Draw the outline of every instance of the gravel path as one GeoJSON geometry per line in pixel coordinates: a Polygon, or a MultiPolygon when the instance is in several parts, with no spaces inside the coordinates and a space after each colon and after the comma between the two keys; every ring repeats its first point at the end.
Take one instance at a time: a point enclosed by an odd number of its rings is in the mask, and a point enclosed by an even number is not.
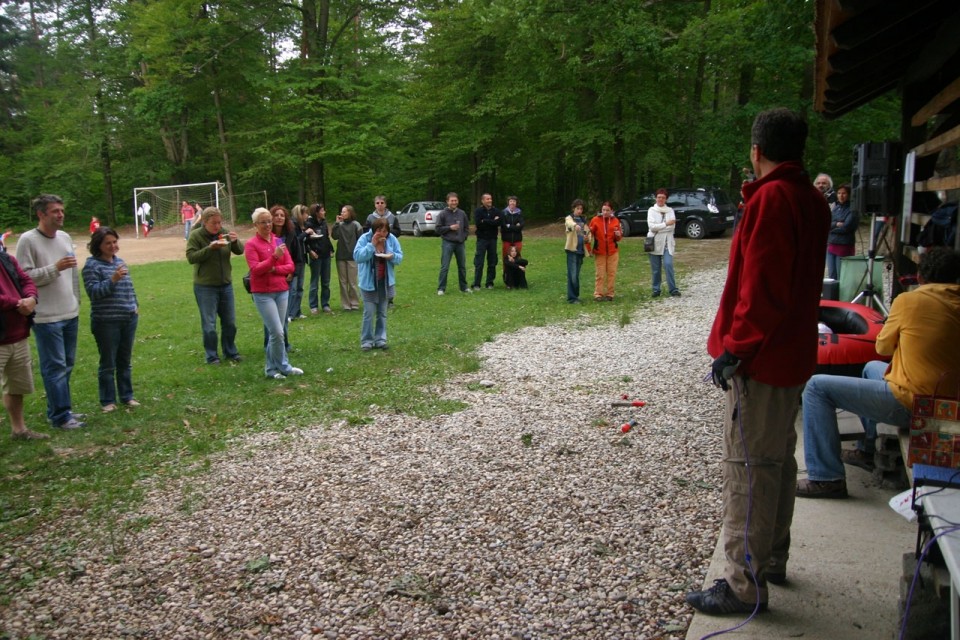
{"type": "Polygon", "coordinates": [[[59,539],[55,532],[40,532],[0,559],[1,571],[41,576],[10,604],[0,606],[0,627],[12,640],[36,635],[51,638],[682,638],[693,613],[682,601],[686,589],[700,585],[716,541],[720,523],[719,464],[721,395],[702,380],[710,364],[703,348],[724,276],[722,268],[688,277],[682,299],[666,299],[632,311],[633,322],[625,327],[588,325],[525,329],[482,346],[483,368],[436,391],[468,403],[464,411],[427,420],[380,413],[374,424],[358,427],[343,424],[251,436],[215,460],[209,471],[153,490],[137,511],[121,517],[139,525],[112,542],[104,531],[84,532],[80,523],[61,522],[77,545],[67,563],[51,554],[59,539]],[[645,408],[611,408],[623,393],[648,402],[645,408]],[[634,416],[639,424],[624,436],[618,427],[634,416]],[[36,571],[44,558],[63,570],[36,571]]]}

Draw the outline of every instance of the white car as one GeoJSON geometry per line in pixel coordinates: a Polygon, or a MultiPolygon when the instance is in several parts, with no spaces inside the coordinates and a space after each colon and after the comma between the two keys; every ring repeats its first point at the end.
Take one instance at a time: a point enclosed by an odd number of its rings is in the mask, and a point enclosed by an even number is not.
{"type": "Polygon", "coordinates": [[[408,204],[395,214],[398,219],[401,233],[409,233],[417,237],[427,234],[435,234],[438,214],[447,207],[443,202],[435,201],[416,201],[408,204]]]}

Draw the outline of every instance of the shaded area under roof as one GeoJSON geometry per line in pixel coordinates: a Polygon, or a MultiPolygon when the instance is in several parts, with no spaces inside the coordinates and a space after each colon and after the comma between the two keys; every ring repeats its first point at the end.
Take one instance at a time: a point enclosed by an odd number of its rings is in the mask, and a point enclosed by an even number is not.
{"type": "Polygon", "coordinates": [[[816,0],[815,32],[816,40],[816,56],[814,108],[828,119],[835,119],[895,88],[908,92],[917,92],[917,98],[928,101],[960,76],[960,3],[956,0],[816,0]]]}

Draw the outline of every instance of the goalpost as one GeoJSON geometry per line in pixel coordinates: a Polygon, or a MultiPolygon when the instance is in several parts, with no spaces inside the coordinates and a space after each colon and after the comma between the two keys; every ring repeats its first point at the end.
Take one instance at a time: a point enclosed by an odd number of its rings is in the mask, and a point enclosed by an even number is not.
{"type": "MultiPolygon", "coordinates": [[[[149,216],[154,221],[153,233],[183,233],[183,224],[180,211],[183,200],[194,206],[199,204],[201,209],[211,206],[217,206],[222,212],[224,219],[234,223],[235,219],[224,185],[218,181],[214,182],[157,186],[135,188],[133,202],[136,233],[138,238],[142,233],[141,221],[137,213],[145,202],[149,207],[149,216]]],[[[196,225],[200,211],[195,214],[194,222],[196,225]]]]}

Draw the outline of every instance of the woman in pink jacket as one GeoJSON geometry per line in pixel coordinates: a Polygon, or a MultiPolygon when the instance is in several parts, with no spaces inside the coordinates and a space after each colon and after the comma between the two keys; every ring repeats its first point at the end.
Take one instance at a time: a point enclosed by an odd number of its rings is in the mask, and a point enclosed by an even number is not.
{"type": "Polygon", "coordinates": [[[287,276],[294,272],[294,263],[283,240],[272,233],[273,218],[266,208],[258,208],[251,214],[257,234],[244,246],[244,254],[250,270],[251,293],[255,304],[263,320],[267,336],[265,373],[268,378],[283,380],[289,375],[302,375],[304,371],[289,364],[284,343],[284,327],[287,316],[288,292],[287,276]]]}

